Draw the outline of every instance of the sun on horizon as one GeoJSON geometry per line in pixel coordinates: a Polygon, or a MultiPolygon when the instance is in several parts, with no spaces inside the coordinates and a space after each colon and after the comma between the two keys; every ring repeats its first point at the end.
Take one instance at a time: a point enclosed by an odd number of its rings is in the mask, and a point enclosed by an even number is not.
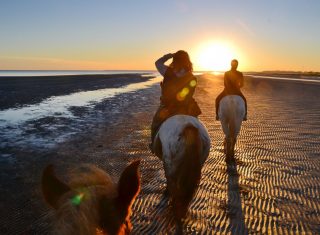
{"type": "Polygon", "coordinates": [[[236,54],[235,50],[230,44],[226,42],[210,41],[211,42],[206,42],[201,44],[195,51],[194,62],[196,68],[200,71],[211,71],[215,72],[224,71],[228,70],[230,67],[230,62],[231,60],[236,58],[236,54]]]}

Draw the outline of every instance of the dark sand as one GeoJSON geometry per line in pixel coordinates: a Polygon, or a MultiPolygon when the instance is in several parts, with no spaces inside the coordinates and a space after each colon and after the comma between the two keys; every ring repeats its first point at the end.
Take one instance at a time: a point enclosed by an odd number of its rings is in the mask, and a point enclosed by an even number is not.
{"type": "MultiPolygon", "coordinates": [[[[320,228],[320,118],[319,85],[296,82],[247,78],[244,92],[248,100],[248,121],[243,124],[236,148],[237,168],[232,170],[227,169],[223,152],[223,134],[219,122],[214,121],[214,99],[222,89],[222,79],[213,75],[200,77],[196,97],[204,113],[199,117],[207,127],[212,141],[212,149],[203,169],[201,184],[190,208],[188,216],[184,223],[184,231],[188,234],[241,234],[245,233],[256,234],[320,234],[320,228]]],[[[138,157],[143,160],[141,165],[142,179],[142,189],[134,205],[132,218],[135,234],[170,234],[173,230],[167,199],[163,195],[165,187],[165,180],[161,162],[148,151],[149,133],[149,126],[154,112],[158,106],[159,85],[131,94],[123,94],[100,104],[100,108],[112,113],[111,103],[120,107],[120,114],[109,119],[106,112],[105,121],[52,150],[39,152],[31,149],[16,149],[15,158],[11,163],[1,164],[1,183],[0,234],[45,234],[49,231],[52,212],[41,198],[40,179],[42,168],[50,162],[55,164],[58,172],[63,176],[64,169],[83,163],[93,163],[111,173],[116,179],[127,164],[138,157]]]]}
{"type": "Polygon", "coordinates": [[[68,75],[50,76],[42,77],[44,76],[30,77],[0,77],[0,110],[2,110],[13,107],[18,107],[27,104],[36,104],[49,97],[63,95],[76,92],[94,90],[106,88],[116,88],[131,83],[145,81],[147,77],[142,77],[141,74],[127,74],[105,75],[97,75],[91,74],[89,75],[68,75]]]}

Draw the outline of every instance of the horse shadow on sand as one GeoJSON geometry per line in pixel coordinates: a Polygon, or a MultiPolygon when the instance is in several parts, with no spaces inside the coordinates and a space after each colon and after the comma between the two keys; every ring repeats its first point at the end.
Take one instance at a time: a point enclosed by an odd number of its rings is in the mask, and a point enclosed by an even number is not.
{"type": "Polygon", "coordinates": [[[240,176],[237,170],[237,162],[239,162],[235,160],[227,164],[227,169],[226,169],[228,177],[228,183],[227,200],[226,211],[229,222],[230,223],[228,231],[232,234],[248,234],[248,230],[245,223],[244,216],[242,210],[241,198],[241,194],[245,196],[248,192],[242,188],[239,184],[239,178],[240,176]]]}
{"type": "MultiPolygon", "coordinates": [[[[227,169],[226,169],[228,180],[227,202],[225,208],[228,220],[229,220],[229,227],[227,228],[227,232],[235,235],[242,234],[248,234],[248,230],[245,224],[244,216],[242,210],[241,195],[246,195],[247,191],[240,186],[239,181],[240,176],[237,170],[237,164],[235,160],[234,162],[227,164],[227,169]]],[[[174,216],[172,212],[172,205],[170,205],[170,199],[167,191],[164,190],[160,199],[157,205],[155,206],[154,211],[151,216],[153,219],[151,223],[148,226],[147,230],[139,232],[144,232],[152,234],[157,234],[160,232],[165,232],[168,234],[175,234],[175,223],[174,216]],[[166,231],[163,231],[164,227],[166,231]]]]}

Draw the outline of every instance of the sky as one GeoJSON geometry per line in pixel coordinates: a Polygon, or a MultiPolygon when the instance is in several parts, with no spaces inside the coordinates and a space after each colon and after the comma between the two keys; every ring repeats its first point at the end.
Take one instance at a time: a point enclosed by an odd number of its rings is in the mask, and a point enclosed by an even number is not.
{"type": "Polygon", "coordinates": [[[320,0],[223,0],[163,0],[159,1],[145,0],[67,0],[0,0],[0,70],[105,70],[155,70],[154,61],[166,53],[172,53],[181,49],[188,52],[196,70],[226,70],[229,66],[229,60],[235,58],[239,60],[239,70],[246,71],[283,70],[288,71],[320,71],[320,0]]]}

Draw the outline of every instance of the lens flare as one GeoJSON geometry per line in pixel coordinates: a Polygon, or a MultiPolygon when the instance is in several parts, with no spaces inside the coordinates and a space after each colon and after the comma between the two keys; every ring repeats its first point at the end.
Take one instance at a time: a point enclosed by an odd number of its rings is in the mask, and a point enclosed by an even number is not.
{"type": "Polygon", "coordinates": [[[177,95],[176,97],[178,101],[183,101],[188,94],[189,92],[189,88],[185,87],[177,94],[177,95]]]}
{"type": "Polygon", "coordinates": [[[76,206],[79,206],[82,201],[83,197],[84,197],[84,193],[80,193],[76,195],[72,198],[71,199],[71,203],[76,206]]]}
{"type": "Polygon", "coordinates": [[[197,83],[196,80],[191,80],[189,84],[191,87],[195,87],[197,83]]]}

